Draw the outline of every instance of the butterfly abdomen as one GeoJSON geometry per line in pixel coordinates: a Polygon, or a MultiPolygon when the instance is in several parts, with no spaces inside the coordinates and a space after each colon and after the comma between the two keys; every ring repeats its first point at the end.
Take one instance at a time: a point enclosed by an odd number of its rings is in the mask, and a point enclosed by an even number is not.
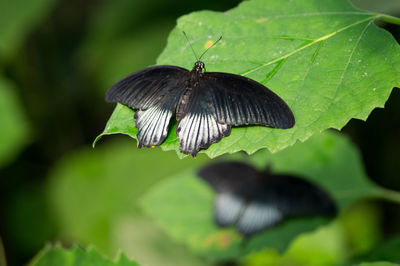
{"type": "Polygon", "coordinates": [[[190,87],[188,87],[182,94],[179,99],[176,111],[176,118],[178,122],[181,121],[181,120],[185,114],[187,109],[188,103],[191,97],[193,89],[190,87]]]}

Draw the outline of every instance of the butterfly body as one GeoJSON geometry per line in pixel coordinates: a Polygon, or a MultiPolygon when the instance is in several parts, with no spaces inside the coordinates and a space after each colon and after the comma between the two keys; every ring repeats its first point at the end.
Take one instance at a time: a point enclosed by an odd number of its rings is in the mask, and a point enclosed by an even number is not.
{"type": "Polygon", "coordinates": [[[202,61],[197,61],[191,71],[180,67],[167,65],[149,67],[129,75],[112,86],[106,93],[106,102],[119,102],[137,110],[134,117],[138,131],[137,135],[138,147],[150,147],[160,145],[165,139],[168,133],[168,128],[171,117],[174,113],[178,124],[176,131],[179,140],[181,152],[195,156],[199,150],[208,147],[222,138],[229,135],[232,126],[245,125],[263,125],[276,128],[291,128],[294,124],[294,117],[290,109],[282,99],[267,88],[261,84],[248,78],[233,74],[218,72],[204,72],[205,66],[202,61]]]}

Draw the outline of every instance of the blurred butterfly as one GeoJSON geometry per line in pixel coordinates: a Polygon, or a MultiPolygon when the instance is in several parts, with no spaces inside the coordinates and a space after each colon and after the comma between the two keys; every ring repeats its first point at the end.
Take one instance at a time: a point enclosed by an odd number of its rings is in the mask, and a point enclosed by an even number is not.
{"type": "Polygon", "coordinates": [[[332,216],[336,214],[336,206],[330,196],[322,189],[303,179],[286,175],[272,175],[267,172],[261,172],[246,164],[238,162],[220,162],[202,168],[197,174],[207,182],[217,192],[214,209],[214,215],[216,224],[221,227],[235,225],[238,231],[244,235],[249,236],[253,234],[272,227],[281,222],[287,217],[311,215],[321,215],[332,216]]]}
{"type": "MultiPolygon", "coordinates": [[[[186,154],[191,154],[194,158],[199,150],[208,147],[230,133],[232,126],[247,125],[262,125],[277,128],[286,129],[294,126],[295,120],[291,110],[281,98],[260,83],[245,77],[229,73],[213,72],[203,72],[205,65],[200,59],[211,46],[205,51],[195,63],[191,71],[177,66],[163,65],[149,67],[131,74],[114,84],[107,92],[105,98],[107,102],[118,102],[137,110],[134,116],[137,130],[138,147],[151,147],[161,145],[167,136],[170,119],[174,113],[178,123],[176,132],[180,145],[180,151],[186,154]]],[[[221,36],[214,44],[221,40],[221,36]]]]}

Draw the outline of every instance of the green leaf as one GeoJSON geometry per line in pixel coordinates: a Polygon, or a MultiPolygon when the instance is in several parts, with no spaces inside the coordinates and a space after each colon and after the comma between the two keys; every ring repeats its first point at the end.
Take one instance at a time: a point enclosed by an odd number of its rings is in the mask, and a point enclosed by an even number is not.
{"type": "Polygon", "coordinates": [[[88,147],[67,156],[57,164],[50,174],[47,186],[49,204],[56,220],[60,237],[69,241],[73,240],[83,244],[92,243],[102,252],[112,257],[120,248],[127,254],[148,265],[158,265],[162,262],[166,265],[205,265],[200,263],[195,263],[196,259],[184,247],[178,246],[153,225],[150,220],[145,218],[137,203],[138,199],[152,186],[159,180],[191,167],[202,165],[205,161],[210,160],[205,156],[199,156],[196,160],[189,158],[182,160],[178,159],[174,152],[162,152],[159,148],[152,149],[138,150],[133,142],[126,139],[105,143],[94,150],[88,147]],[[162,254],[162,256],[150,255],[153,253],[162,254]]]}
{"type": "Polygon", "coordinates": [[[353,261],[354,263],[358,263],[368,261],[392,261],[399,262],[400,260],[399,248],[400,246],[400,236],[397,236],[382,243],[373,249],[371,252],[364,255],[358,258],[353,261]]]}
{"type": "Polygon", "coordinates": [[[169,237],[155,224],[153,220],[148,217],[136,217],[126,214],[124,217],[116,219],[112,217],[109,218],[115,220],[110,239],[118,248],[131,257],[135,259],[144,265],[155,265],[172,266],[179,265],[202,266],[210,265],[210,263],[189,252],[187,248],[182,244],[178,244],[169,237]]]}
{"type": "Polygon", "coordinates": [[[13,159],[27,142],[29,137],[29,130],[28,123],[16,93],[16,88],[10,83],[0,76],[0,123],[2,127],[0,131],[0,167],[13,159]]]}
{"type": "MultiPolygon", "coordinates": [[[[256,126],[249,126],[233,128],[231,135],[212,145],[204,152],[212,158],[225,153],[233,153],[242,150],[250,154],[264,147],[275,152],[292,145],[298,140],[304,141],[314,134],[329,128],[342,128],[351,118],[366,119],[372,110],[377,107],[383,107],[393,87],[400,85],[400,47],[390,34],[373,23],[380,15],[357,10],[345,0],[309,1],[295,0],[291,1],[253,0],[244,2],[237,7],[224,13],[207,11],[194,12],[178,19],[177,26],[170,34],[167,46],[156,63],[176,65],[191,69],[195,60],[191,50],[181,31],[188,32],[195,51],[199,53],[203,51],[207,42],[216,40],[222,34],[223,40],[208,52],[204,58],[207,70],[233,73],[246,76],[264,84],[284,99],[294,112],[296,123],[294,128],[285,130],[256,126]]],[[[102,135],[120,133],[135,136],[137,132],[132,120],[120,121],[119,117],[133,117],[134,113],[131,109],[117,107],[118,112],[114,112],[102,135]],[[112,132],[108,130],[109,124],[113,124],[112,132]]],[[[161,147],[165,150],[178,150],[178,140],[173,129],[161,147]]]]}
{"type": "Polygon", "coordinates": [[[273,266],[296,265],[318,266],[323,265],[341,265],[345,260],[346,256],[349,251],[346,247],[346,239],[339,222],[336,221],[326,226],[323,226],[312,232],[299,235],[291,244],[284,254],[280,254],[273,250],[268,248],[260,251],[261,252],[254,252],[247,256],[243,260],[243,265],[248,266],[273,266]]]}
{"type": "Polygon", "coordinates": [[[4,11],[0,17],[0,56],[15,52],[24,38],[29,32],[49,11],[55,1],[53,0],[20,0],[16,1],[0,1],[0,10],[4,11]]]}
{"type": "Polygon", "coordinates": [[[55,266],[53,265],[62,266],[91,266],[95,265],[110,266],[138,266],[139,264],[129,259],[121,252],[118,257],[114,262],[100,255],[94,248],[89,248],[86,250],[78,246],[74,246],[70,249],[65,249],[59,245],[53,246],[48,245],[38,254],[30,264],[32,266],[55,266]]]}
{"type": "MultiPolygon", "coordinates": [[[[230,229],[218,229],[213,222],[213,209],[214,193],[206,184],[196,177],[196,168],[184,172],[162,181],[149,192],[143,199],[143,207],[149,214],[153,216],[163,229],[175,239],[186,244],[195,252],[217,259],[230,259],[240,257],[255,251],[267,248],[283,251],[295,236],[303,232],[313,230],[327,221],[321,217],[301,218],[290,220],[272,229],[244,241],[242,237],[230,229]]],[[[327,190],[335,200],[341,211],[356,199],[376,195],[382,191],[369,181],[363,169],[361,160],[358,151],[348,139],[336,133],[327,132],[323,134],[317,134],[304,143],[298,143],[291,147],[275,154],[271,154],[265,150],[258,152],[249,158],[242,155],[232,156],[233,158],[248,162],[260,168],[271,165],[274,172],[281,173],[288,173],[303,177],[327,190]]]]}

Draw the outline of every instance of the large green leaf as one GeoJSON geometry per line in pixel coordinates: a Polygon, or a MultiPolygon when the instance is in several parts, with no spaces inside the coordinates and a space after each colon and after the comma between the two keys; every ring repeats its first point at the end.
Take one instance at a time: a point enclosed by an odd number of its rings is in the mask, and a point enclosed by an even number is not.
{"type": "MultiPolygon", "coordinates": [[[[222,41],[208,52],[204,58],[207,70],[233,73],[246,76],[264,84],[283,98],[293,110],[296,120],[295,127],[288,130],[274,129],[258,126],[237,127],[232,130],[231,135],[212,145],[204,152],[211,157],[243,150],[250,154],[264,147],[275,153],[293,144],[298,140],[304,141],[312,135],[328,128],[342,128],[351,118],[366,119],[371,111],[377,107],[383,107],[393,87],[400,85],[400,47],[389,33],[379,28],[373,23],[380,15],[357,10],[345,0],[308,1],[296,0],[291,1],[253,0],[244,2],[237,7],[224,13],[207,11],[195,12],[178,19],[177,26],[170,34],[167,46],[156,63],[176,65],[191,69],[195,60],[191,50],[181,31],[189,33],[194,50],[199,53],[204,50],[207,44],[223,35],[222,41]]],[[[106,134],[123,133],[134,137],[137,131],[132,120],[119,120],[120,117],[133,117],[134,111],[117,106],[102,135],[106,134]]],[[[178,150],[178,140],[173,129],[162,146],[165,150],[178,150]]]]}
{"type": "Polygon", "coordinates": [[[78,246],[74,246],[70,249],[65,249],[58,245],[53,247],[48,245],[38,254],[30,264],[32,266],[92,266],[96,265],[109,266],[138,266],[139,264],[129,259],[128,259],[122,252],[114,262],[106,258],[99,254],[99,252],[92,248],[85,250],[78,246]]]}
{"type": "Polygon", "coordinates": [[[18,47],[23,39],[29,32],[48,12],[55,1],[53,0],[20,0],[16,1],[0,1],[0,10],[2,10],[0,18],[0,56],[6,55],[15,51],[18,47]]]}
{"type": "MultiPolygon", "coordinates": [[[[143,199],[143,206],[158,222],[164,230],[174,238],[185,243],[194,251],[218,259],[236,258],[261,249],[269,248],[283,251],[293,238],[300,233],[314,229],[327,221],[320,217],[293,219],[243,242],[243,237],[228,229],[220,230],[213,224],[213,202],[214,194],[208,186],[196,177],[196,169],[192,169],[162,181],[149,192],[143,199]]],[[[289,173],[304,177],[326,189],[330,193],[341,210],[359,198],[375,195],[383,192],[369,181],[363,169],[359,154],[354,146],[345,138],[338,134],[329,132],[322,134],[317,134],[304,143],[299,143],[283,151],[273,154],[263,150],[250,157],[248,161],[257,167],[264,167],[269,163],[272,167],[273,171],[279,173],[289,173]]],[[[236,155],[232,157],[245,160],[249,157],[236,155]]]]}
{"type": "Polygon", "coordinates": [[[1,166],[13,159],[24,145],[26,144],[29,136],[29,132],[28,123],[22,108],[22,106],[17,96],[15,87],[10,83],[0,76],[0,124],[2,128],[0,131],[0,166],[1,166]]]}

